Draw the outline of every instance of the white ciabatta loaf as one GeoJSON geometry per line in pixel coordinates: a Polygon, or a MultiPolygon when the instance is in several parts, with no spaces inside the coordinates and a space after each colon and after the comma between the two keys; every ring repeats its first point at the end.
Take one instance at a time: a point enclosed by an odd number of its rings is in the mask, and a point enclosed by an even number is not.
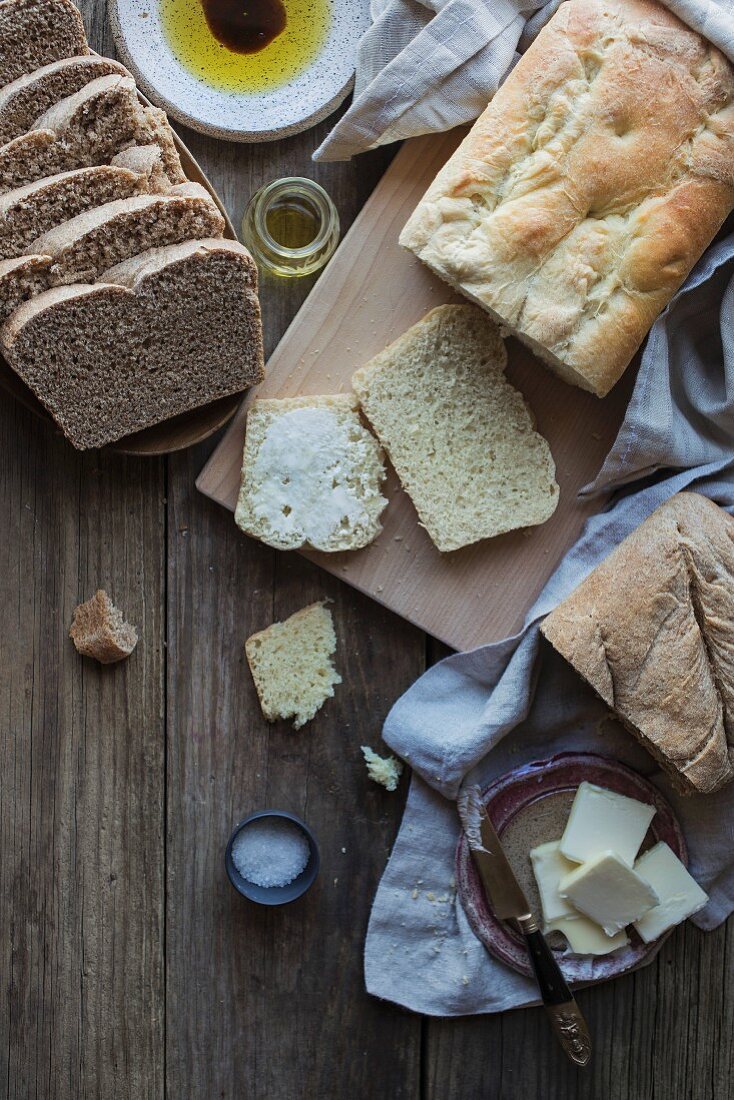
{"type": "Polygon", "coordinates": [[[603,397],[619,379],[660,311],[670,300],[734,206],[734,71],[723,55],[654,0],[567,0],[535,39],[456,152],[441,171],[403,230],[401,242],[437,273],[524,341],[565,380],[603,397]]]}
{"type": "Polygon", "coordinates": [[[71,0],[0,0],[0,86],[8,84],[20,76],[62,58],[88,53],[88,46],[80,14],[71,0]]]}
{"type": "Polygon", "coordinates": [[[94,79],[108,75],[131,76],[123,66],[114,60],[93,54],[86,54],[55,61],[30,73],[26,73],[0,90],[0,146],[32,128],[33,123],[54,104],[78,91],[94,79]]]}
{"type": "Polygon", "coordinates": [[[93,282],[105,271],[127,259],[157,247],[178,244],[182,241],[216,237],[224,232],[224,218],[209,194],[200,184],[187,183],[175,186],[165,194],[149,194],[120,199],[85,211],[73,218],[54,227],[31,243],[29,250],[35,254],[49,256],[48,285],[53,286],[76,282],[93,282]]]}
{"type": "Polygon", "coordinates": [[[20,306],[0,329],[0,345],[10,366],[27,383],[77,449],[96,447],[224,396],[241,391],[262,379],[263,350],[255,264],[247,250],[236,242],[213,239],[153,249],[104,273],[100,283],[53,287],[20,306]]]}
{"type": "Polygon", "coordinates": [[[716,791],[734,777],[734,519],[707,498],[694,493],[680,493],[661,506],[630,535],[545,620],[541,628],[544,635],[598,693],[685,793],[716,791]]]}
{"type": "Polygon", "coordinates": [[[235,521],[243,531],[271,546],[285,550],[305,546],[324,551],[341,551],[361,548],[374,540],[381,530],[379,518],[388,502],[379,490],[385,475],[380,446],[360,420],[356,398],[350,394],[255,401],[248,413],[240,492],[235,514],[235,521]]]}
{"type": "Polygon", "coordinates": [[[0,147],[0,194],[45,177],[78,168],[103,164],[128,147],[138,143],[159,145],[166,174],[173,184],[185,181],[171,132],[158,113],[141,105],[133,79],[114,74],[95,79],[74,94],[60,101],[34,121],[33,129],[0,147]]]}
{"type": "Polygon", "coordinates": [[[505,378],[506,352],[497,327],[481,310],[469,305],[446,305],[432,311],[352,377],[352,382],[363,411],[389,456],[426,529],[438,549],[446,552],[518,528],[544,523],[555,511],[559,494],[553,459],[547,442],[536,430],[523,397],[505,378]]]}
{"type": "Polygon", "coordinates": [[[28,252],[33,241],[54,227],[74,217],[85,210],[147,192],[151,183],[148,175],[114,165],[99,165],[44,178],[0,196],[0,257],[4,259],[19,256],[28,252]]]}

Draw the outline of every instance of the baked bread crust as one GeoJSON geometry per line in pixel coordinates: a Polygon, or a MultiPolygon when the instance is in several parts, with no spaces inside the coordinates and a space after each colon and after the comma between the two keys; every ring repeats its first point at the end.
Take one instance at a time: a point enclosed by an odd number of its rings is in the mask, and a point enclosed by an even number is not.
{"type": "Polygon", "coordinates": [[[619,379],[655,319],[680,286],[734,205],[734,69],[721,53],[654,0],[567,0],[544,28],[429,189],[405,227],[399,240],[437,273],[524,341],[564,379],[603,397],[619,379]]]}
{"type": "Polygon", "coordinates": [[[734,519],[706,497],[693,493],[680,493],[661,506],[631,534],[542,622],[541,631],[554,647],[598,693],[686,793],[715,791],[734,777],[734,519]]]}

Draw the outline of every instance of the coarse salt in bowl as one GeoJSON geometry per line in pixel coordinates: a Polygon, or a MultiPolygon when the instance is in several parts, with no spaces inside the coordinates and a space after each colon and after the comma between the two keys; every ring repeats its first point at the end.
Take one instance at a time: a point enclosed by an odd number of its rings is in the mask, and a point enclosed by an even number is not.
{"type": "Polygon", "coordinates": [[[230,838],[225,853],[225,864],[229,880],[238,892],[252,901],[271,906],[285,904],[303,895],[316,878],[319,866],[319,854],[315,840],[308,826],[296,816],[284,811],[268,810],[252,814],[237,825],[230,838]]]}

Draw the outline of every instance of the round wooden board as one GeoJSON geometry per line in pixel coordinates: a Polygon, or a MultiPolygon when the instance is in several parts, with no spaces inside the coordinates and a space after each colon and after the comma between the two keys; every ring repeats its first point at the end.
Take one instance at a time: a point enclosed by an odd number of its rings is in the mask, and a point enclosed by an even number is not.
{"type": "MultiPolygon", "coordinates": [[[[121,439],[103,449],[138,456],[160,456],[190,447],[206,439],[230,420],[241,403],[242,394],[238,393],[223,398],[121,439]]],[[[54,425],[53,419],[37,398],[0,355],[0,387],[36,415],[54,425]]],[[[202,185],[209,191],[225,218],[225,238],[237,241],[237,235],[225,209],[209,180],[178,135],[173,134],[183,169],[189,179],[202,185]]],[[[149,102],[141,93],[141,100],[150,106],[149,102]]]]}

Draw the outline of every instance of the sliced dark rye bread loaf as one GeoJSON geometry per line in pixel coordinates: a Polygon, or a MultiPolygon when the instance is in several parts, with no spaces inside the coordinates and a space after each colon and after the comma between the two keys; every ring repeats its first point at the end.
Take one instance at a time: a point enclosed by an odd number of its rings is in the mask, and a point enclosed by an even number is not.
{"type": "Polygon", "coordinates": [[[75,217],[86,210],[116,201],[147,193],[152,189],[152,171],[134,171],[117,163],[79,169],[44,178],[0,196],[0,259],[18,257],[31,251],[32,242],[58,225],[75,217]]]}
{"type": "Polygon", "coordinates": [[[207,191],[198,183],[179,184],[166,194],[147,194],[119,200],[88,210],[50,230],[31,244],[31,252],[50,257],[48,272],[48,286],[95,281],[109,268],[150,249],[197,239],[218,237],[224,232],[224,219],[207,191]]]}
{"type": "Polygon", "coordinates": [[[36,120],[57,102],[77,92],[94,79],[108,75],[131,76],[123,66],[114,60],[91,54],[61,59],[22,76],[0,89],[0,146],[30,130],[36,120]]]}
{"type": "Polygon", "coordinates": [[[123,263],[104,275],[104,283],[55,287],[19,307],[0,330],[0,343],[8,361],[54,417],[72,443],[79,449],[98,447],[173,416],[248,387],[263,379],[263,349],[255,264],[246,249],[236,242],[214,239],[156,249],[123,263]]]}
{"type": "Polygon", "coordinates": [[[48,289],[47,274],[50,259],[43,256],[32,255],[0,261],[0,323],[4,322],[22,303],[48,289]]]}
{"type": "Polygon", "coordinates": [[[71,0],[0,0],[0,85],[6,85],[25,73],[31,72],[59,59],[90,52],[79,12],[71,0]]]}
{"type": "Polygon", "coordinates": [[[0,147],[0,194],[42,178],[77,168],[104,164],[126,147],[136,144],[154,143],[160,147],[166,174],[173,184],[185,181],[169,125],[162,124],[158,113],[146,108],[139,102],[134,82],[131,78],[110,75],[92,81],[75,94],[60,101],[36,121],[32,130],[0,147]]]}

